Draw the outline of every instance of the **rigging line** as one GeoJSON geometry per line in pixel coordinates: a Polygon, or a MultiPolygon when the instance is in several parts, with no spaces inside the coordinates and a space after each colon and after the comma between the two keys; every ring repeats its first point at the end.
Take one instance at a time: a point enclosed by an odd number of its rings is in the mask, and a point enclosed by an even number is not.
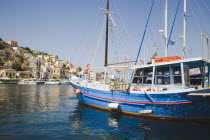
{"type": "Polygon", "coordinates": [[[205,4],[203,0],[200,1],[205,5],[205,6],[208,10],[209,12],[210,10],[210,9],[207,5],[206,2],[205,4]]]}
{"type": "MultiPolygon", "coordinates": [[[[114,2],[116,1],[114,0],[113,4],[114,3],[115,10],[116,8],[117,14],[118,14],[121,21],[122,21],[122,25],[123,29],[127,35],[128,37],[126,38],[131,38],[131,36],[128,31],[129,30],[125,30],[127,29],[126,26],[126,25],[121,15],[118,7],[116,3],[118,1],[114,2]]],[[[131,42],[129,40],[131,39],[128,39],[128,42],[131,42]]]]}
{"type": "Polygon", "coordinates": [[[87,22],[89,23],[85,25],[87,25],[83,34],[82,35],[81,40],[80,38],[78,45],[79,43],[78,48],[77,46],[74,50],[74,52],[80,55],[75,55],[74,54],[73,59],[76,59],[75,63],[80,64],[76,61],[79,61],[78,57],[79,58],[80,58],[82,54],[83,53],[77,53],[81,51],[84,46],[83,47],[84,43],[84,40],[87,40],[87,35],[89,31],[90,33],[90,30],[94,23],[95,24],[93,19],[99,18],[100,17],[96,15],[98,15],[98,12],[95,12],[90,18],[89,22],[87,22]]]}
{"type": "MultiPolygon", "coordinates": [[[[102,29],[98,39],[99,38],[97,43],[96,50],[95,50],[92,60],[91,60],[91,64],[93,67],[94,61],[95,61],[96,54],[99,47],[100,42],[105,28],[105,20],[106,18],[104,18],[103,22],[102,22],[102,29]]],[[[105,17],[105,16],[104,16],[105,17]]]]}
{"type": "MultiPolygon", "coordinates": [[[[119,29],[118,27],[117,29],[119,35],[119,39],[122,46],[123,46],[123,42],[122,44],[123,40],[122,42],[123,38],[121,35],[122,34],[119,29]]],[[[124,40],[125,46],[128,46],[128,44],[126,40],[124,40]]]]}
{"type": "MultiPolygon", "coordinates": [[[[104,20],[101,21],[100,25],[97,26],[99,26],[99,30],[97,34],[98,34],[96,37],[96,45],[97,43],[95,51],[93,51],[93,56],[92,54],[93,57],[88,58],[90,59],[86,62],[92,62],[89,64],[93,65],[92,61],[93,62],[94,62],[97,50],[98,50],[98,46],[100,42],[99,38],[100,39],[101,39],[100,34],[103,29],[104,28],[105,16],[104,16],[103,20],[104,18],[104,20]]],[[[90,53],[90,55],[91,57],[91,53],[90,49],[88,49],[90,53]]]]}
{"type": "Polygon", "coordinates": [[[147,28],[150,18],[153,7],[154,3],[154,0],[152,2],[152,3],[149,14],[146,24],[145,28],[142,39],[138,52],[135,64],[136,66],[138,59],[141,49],[141,48],[143,44],[144,39],[146,32],[147,28]]]}
{"type": "MultiPolygon", "coordinates": [[[[141,42],[138,52],[136,60],[135,65],[137,64],[139,55],[141,50],[141,48],[143,44],[144,39],[146,32],[147,28],[150,18],[153,7],[154,3],[154,0],[152,2],[152,3],[148,17],[145,28],[141,42]]],[[[130,80],[130,82],[133,76],[134,72],[133,70],[131,74],[130,80]]]]}
{"type": "Polygon", "coordinates": [[[204,17],[206,17],[204,12],[197,1],[198,0],[195,0],[195,2],[199,8],[198,9],[199,13],[201,13],[201,16],[202,18],[206,23],[208,26],[208,21],[205,19],[209,19],[204,17]]]}
{"type": "Polygon", "coordinates": [[[179,0],[178,4],[175,15],[172,26],[169,37],[167,45],[167,49],[168,48],[171,37],[173,30],[176,19],[178,11],[180,5],[180,1],[182,0],[179,0]]]}
{"type": "MultiPolygon", "coordinates": [[[[119,28],[116,27],[117,31],[117,36],[119,40],[119,42],[121,45],[122,46],[128,46],[128,43],[124,40],[123,39],[123,38],[119,29],[119,28]]],[[[123,55],[123,50],[121,50],[122,52],[123,55]]]]}
{"type": "MultiPolygon", "coordinates": [[[[116,25],[113,18],[110,20],[113,22],[114,26],[117,30],[118,32],[117,31],[118,38],[120,42],[121,45],[124,46],[125,43],[126,46],[128,46],[128,44],[126,40],[125,41],[124,39],[124,45],[122,39],[123,40],[122,38],[124,38],[120,35],[122,34],[119,29],[117,25],[116,27],[116,25]]],[[[111,16],[110,12],[109,15],[111,16]]]]}
{"type": "Polygon", "coordinates": [[[191,10],[193,14],[193,16],[195,20],[200,31],[201,33],[201,26],[198,21],[196,17],[191,4],[190,1],[187,1],[189,4],[191,10]]]}

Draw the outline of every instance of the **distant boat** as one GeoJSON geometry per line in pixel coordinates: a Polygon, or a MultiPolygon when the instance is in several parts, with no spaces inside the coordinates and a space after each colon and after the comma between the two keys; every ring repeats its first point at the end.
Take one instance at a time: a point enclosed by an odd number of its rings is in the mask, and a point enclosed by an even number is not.
{"type": "Polygon", "coordinates": [[[0,78],[0,84],[18,84],[18,79],[6,78],[2,78],[4,77],[0,78]]]}
{"type": "Polygon", "coordinates": [[[23,79],[22,81],[18,82],[18,84],[23,85],[41,85],[45,83],[44,81],[39,80],[32,78],[30,79],[23,79]]]}
{"type": "MultiPolygon", "coordinates": [[[[186,59],[185,56],[185,36],[184,36],[183,43],[183,52],[184,56],[183,58],[176,56],[168,56],[152,59],[151,63],[143,63],[136,65],[125,67],[126,66],[110,67],[107,63],[108,31],[109,23],[108,25],[109,17],[109,0],[107,0],[107,7],[106,11],[107,17],[105,55],[105,81],[102,83],[96,82],[92,80],[79,78],[73,75],[70,79],[72,87],[76,91],[76,95],[80,102],[101,109],[109,111],[112,113],[118,113],[127,114],[132,116],[149,117],[155,118],[191,120],[192,119],[210,119],[210,81],[206,79],[210,77],[210,58],[202,58],[204,57],[186,59]],[[122,70],[127,71],[130,76],[128,83],[112,82],[106,82],[106,68],[114,68],[117,70],[122,70]],[[191,78],[190,79],[189,71],[196,68],[200,69],[201,75],[199,81],[194,78],[194,85],[191,78]],[[208,66],[208,74],[206,78],[205,70],[208,66]]],[[[186,11],[184,11],[184,20],[186,22],[186,11]]],[[[184,8],[186,5],[186,0],[184,0],[184,8]]],[[[185,29],[185,23],[184,22],[184,30],[185,29]]],[[[209,50],[207,53],[210,54],[209,50]]],[[[167,45],[165,47],[167,50],[167,45]]],[[[166,41],[167,43],[167,36],[166,41]]]]}
{"type": "Polygon", "coordinates": [[[49,79],[49,80],[45,82],[45,85],[59,85],[60,83],[60,81],[58,80],[53,79],[49,79]]]}

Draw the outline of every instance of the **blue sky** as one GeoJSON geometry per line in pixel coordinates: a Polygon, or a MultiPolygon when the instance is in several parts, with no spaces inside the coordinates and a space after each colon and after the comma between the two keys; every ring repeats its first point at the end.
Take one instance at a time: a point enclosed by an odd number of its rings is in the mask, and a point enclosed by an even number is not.
{"type": "MultiPolygon", "coordinates": [[[[106,2],[105,0],[0,0],[0,13],[1,17],[0,28],[0,35],[4,41],[14,40],[18,42],[20,46],[28,47],[34,50],[43,51],[51,54],[58,55],[60,59],[71,61],[74,64],[83,67],[88,63],[90,63],[97,46],[97,41],[100,35],[102,28],[105,11],[104,10],[106,2]]],[[[110,24],[110,36],[109,63],[124,61],[126,55],[126,59],[135,60],[139,46],[142,37],[152,0],[111,0],[111,3],[110,7],[114,21],[117,25],[117,28],[110,24]]],[[[200,56],[200,32],[210,35],[210,0],[188,0],[187,7],[187,41],[186,45],[188,58],[200,56]]],[[[151,16],[142,50],[141,49],[140,59],[147,60],[153,54],[155,49],[158,48],[158,56],[163,56],[163,43],[165,42],[158,31],[160,29],[164,29],[164,0],[155,0],[153,11],[151,16]]],[[[183,0],[181,0],[181,3],[171,40],[175,41],[175,45],[169,47],[169,55],[177,55],[182,56],[182,41],[178,38],[182,35],[183,25],[183,0]]],[[[104,34],[102,37],[93,66],[104,66],[104,34]]],[[[178,0],[169,0],[169,14],[169,33],[173,19],[178,2],[178,0]]]]}

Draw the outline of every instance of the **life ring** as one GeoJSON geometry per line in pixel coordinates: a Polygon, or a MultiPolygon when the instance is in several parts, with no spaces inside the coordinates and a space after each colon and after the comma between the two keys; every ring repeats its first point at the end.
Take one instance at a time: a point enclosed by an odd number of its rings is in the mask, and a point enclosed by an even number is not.
{"type": "Polygon", "coordinates": [[[147,88],[146,91],[157,91],[154,89],[152,90],[151,88],[147,88]]]}
{"type": "Polygon", "coordinates": [[[135,87],[131,90],[136,91],[141,91],[141,88],[137,86],[133,86],[135,87]]]}
{"type": "Polygon", "coordinates": [[[76,93],[77,95],[81,94],[81,93],[80,89],[76,89],[76,93]]]}

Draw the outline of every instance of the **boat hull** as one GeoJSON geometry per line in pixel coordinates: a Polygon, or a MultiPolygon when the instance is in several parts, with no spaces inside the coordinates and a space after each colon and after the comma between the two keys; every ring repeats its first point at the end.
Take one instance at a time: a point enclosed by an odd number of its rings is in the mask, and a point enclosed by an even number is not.
{"type": "Polygon", "coordinates": [[[48,82],[50,81],[44,83],[47,85],[59,85],[61,83],[59,82],[48,82]]]}
{"type": "MultiPolygon", "coordinates": [[[[75,90],[79,88],[81,92],[80,94],[77,94],[77,98],[82,102],[88,105],[99,108],[105,110],[111,111],[112,113],[120,112],[124,114],[135,116],[148,117],[156,118],[173,119],[191,120],[206,119],[210,120],[210,97],[198,96],[191,96],[187,95],[191,92],[180,93],[166,94],[149,94],[150,98],[145,94],[140,94],[124,92],[106,91],[99,90],[90,88],[82,87],[72,84],[72,85],[75,90]],[[108,105],[110,103],[116,103],[120,105],[120,110],[119,110],[112,112],[108,105]],[[145,114],[139,112],[149,111],[151,109],[152,113],[145,114]],[[152,98],[154,101],[153,103],[151,100],[152,98]]],[[[210,92],[210,89],[205,91],[206,92],[210,92]]],[[[204,92],[203,90],[199,92],[204,92]]]]}
{"type": "Polygon", "coordinates": [[[45,83],[46,82],[41,81],[35,82],[31,81],[33,82],[20,82],[17,84],[24,85],[41,85],[45,83]]]}

